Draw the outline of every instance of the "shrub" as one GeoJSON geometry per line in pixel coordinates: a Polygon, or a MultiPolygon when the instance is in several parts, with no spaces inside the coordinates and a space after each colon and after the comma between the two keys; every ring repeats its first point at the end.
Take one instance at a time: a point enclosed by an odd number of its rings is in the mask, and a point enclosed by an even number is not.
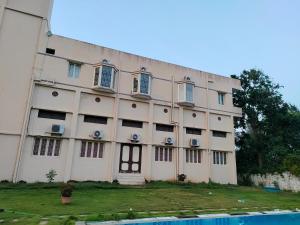
{"type": "Polygon", "coordinates": [[[112,183],[115,184],[119,184],[119,181],[116,179],[114,179],[112,183]]]}
{"type": "Polygon", "coordinates": [[[136,214],[132,208],[131,207],[127,214],[126,218],[129,219],[135,219],[136,218],[136,214]]]}
{"type": "Polygon", "coordinates": [[[9,181],[7,180],[1,180],[0,183],[9,183],[9,181]]]}
{"type": "Polygon", "coordinates": [[[253,181],[251,179],[251,175],[249,174],[240,174],[238,177],[238,184],[244,186],[253,186],[253,181]]]}
{"type": "Polygon", "coordinates": [[[54,178],[57,174],[55,170],[51,169],[46,175],[47,179],[48,179],[48,183],[52,183],[54,180],[54,178]]]}
{"type": "Polygon", "coordinates": [[[26,184],[27,182],[23,180],[21,180],[16,183],[20,184],[26,184]]]}
{"type": "Polygon", "coordinates": [[[73,187],[71,183],[65,183],[67,184],[63,184],[61,188],[61,196],[64,197],[71,197],[73,192],[73,187]]]}
{"type": "Polygon", "coordinates": [[[178,176],[178,180],[182,182],[186,179],[187,176],[184,174],[179,174],[178,176]]]}
{"type": "Polygon", "coordinates": [[[300,176],[300,154],[291,155],[291,154],[285,157],[283,164],[284,169],[288,171],[292,174],[296,176],[300,176]]]}

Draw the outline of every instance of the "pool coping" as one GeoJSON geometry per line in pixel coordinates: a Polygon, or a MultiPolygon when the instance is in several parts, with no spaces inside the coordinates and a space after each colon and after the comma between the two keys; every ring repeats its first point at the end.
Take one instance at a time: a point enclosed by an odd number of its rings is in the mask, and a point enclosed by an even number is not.
{"type": "Polygon", "coordinates": [[[237,217],[247,216],[266,215],[276,215],[285,214],[300,213],[300,212],[299,208],[295,210],[279,210],[269,211],[251,212],[247,212],[239,214],[220,213],[218,214],[205,214],[197,215],[189,217],[178,217],[174,216],[166,217],[153,217],[137,219],[125,219],[118,221],[104,221],[100,222],[96,221],[79,221],[74,224],[79,225],[119,225],[141,223],[161,222],[168,221],[186,220],[197,219],[205,219],[216,218],[237,217]]]}

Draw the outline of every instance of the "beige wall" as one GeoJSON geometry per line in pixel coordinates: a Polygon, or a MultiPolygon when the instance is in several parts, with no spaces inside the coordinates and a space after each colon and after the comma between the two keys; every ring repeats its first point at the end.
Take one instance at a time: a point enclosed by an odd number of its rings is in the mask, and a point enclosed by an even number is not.
{"type": "Polygon", "coordinates": [[[45,174],[51,169],[57,170],[56,181],[79,180],[97,180],[110,181],[120,178],[119,167],[120,147],[122,143],[130,143],[129,137],[133,132],[141,135],[142,152],[141,173],[131,177],[152,180],[175,180],[178,173],[185,173],[190,182],[207,182],[211,180],[222,183],[236,183],[233,125],[233,116],[241,116],[241,109],[234,107],[232,103],[232,88],[241,88],[238,80],[151,59],[55,35],[49,37],[45,34],[48,28],[47,24],[53,1],[28,0],[25,2],[11,0],[7,6],[26,12],[26,14],[7,9],[0,11],[0,72],[5,75],[0,77],[0,101],[2,105],[0,123],[0,179],[35,181],[45,181],[45,174]],[[34,136],[48,136],[52,124],[65,124],[65,131],[62,137],[61,153],[59,157],[36,156],[32,155],[34,136]],[[111,94],[92,89],[95,65],[101,62],[105,58],[118,69],[115,92],[111,94]],[[104,138],[100,141],[105,142],[104,157],[100,159],[80,157],[81,140],[93,140],[91,133],[96,130],[104,130],[104,138]],[[145,67],[152,77],[151,99],[140,99],[132,96],[132,84],[133,74],[141,68],[145,67]],[[194,107],[184,107],[178,104],[178,86],[183,80],[188,75],[194,83],[194,107]],[[171,137],[175,140],[172,162],[155,162],[155,146],[164,145],[165,137],[171,137]],[[190,138],[199,138],[202,159],[201,163],[185,163],[185,149],[190,147],[190,138]],[[38,109],[45,109],[66,112],[66,120],[58,120],[38,118],[38,109]],[[228,165],[212,165],[211,150],[228,151],[228,165]],[[79,78],[70,78],[68,75],[69,60],[82,63],[79,78]],[[83,121],[84,115],[95,115],[107,117],[107,124],[87,123],[83,121]],[[122,119],[143,121],[143,128],[122,127],[122,119]],[[174,132],[156,131],[156,123],[175,125],[174,132]],[[202,129],[202,135],[185,134],[188,127],[202,129]],[[212,137],[212,130],[227,132],[227,138],[212,137]],[[225,105],[218,105],[218,91],[225,93],[225,105]],[[55,55],[45,54],[46,47],[55,49],[55,55]],[[53,91],[59,92],[57,97],[52,96],[53,91]],[[101,98],[100,102],[95,101],[96,97],[101,98]],[[134,102],[136,108],[131,107],[134,102]]]}

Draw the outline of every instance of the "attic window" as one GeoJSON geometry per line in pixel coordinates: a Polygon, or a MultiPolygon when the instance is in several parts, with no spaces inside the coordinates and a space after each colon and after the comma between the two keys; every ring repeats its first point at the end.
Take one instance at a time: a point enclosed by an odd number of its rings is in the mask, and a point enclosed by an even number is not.
{"type": "Polygon", "coordinates": [[[55,55],[55,49],[50,48],[46,48],[46,53],[48,54],[55,55]]]}

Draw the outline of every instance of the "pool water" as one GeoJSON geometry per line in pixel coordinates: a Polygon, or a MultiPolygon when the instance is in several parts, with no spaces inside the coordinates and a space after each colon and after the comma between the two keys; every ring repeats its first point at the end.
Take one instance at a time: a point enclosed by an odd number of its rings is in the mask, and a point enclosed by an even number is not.
{"type": "Polygon", "coordinates": [[[270,214],[250,216],[233,216],[221,218],[200,218],[186,219],[171,221],[152,222],[142,223],[138,223],[126,224],[129,225],[139,225],[137,224],[144,225],[300,225],[300,213],[291,213],[287,214],[270,214]]]}

